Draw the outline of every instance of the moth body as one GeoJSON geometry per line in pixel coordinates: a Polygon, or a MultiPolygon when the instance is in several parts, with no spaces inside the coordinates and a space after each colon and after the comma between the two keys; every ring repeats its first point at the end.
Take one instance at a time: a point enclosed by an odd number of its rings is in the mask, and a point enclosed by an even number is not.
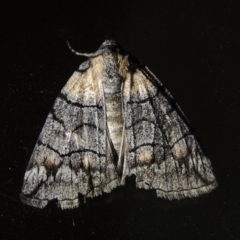
{"type": "Polygon", "coordinates": [[[103,57],[104,65],[102,75],[102,84],[104,93],[107,123],[108,128],[110,137],[112,141],[115,150],[116,150],[118,157],[120,151],[123,129],[122,95],[122,88],[123,78],[119,72],[119,65],[118,58],[117,54],[110,51],[108,55],[103,57]]]}

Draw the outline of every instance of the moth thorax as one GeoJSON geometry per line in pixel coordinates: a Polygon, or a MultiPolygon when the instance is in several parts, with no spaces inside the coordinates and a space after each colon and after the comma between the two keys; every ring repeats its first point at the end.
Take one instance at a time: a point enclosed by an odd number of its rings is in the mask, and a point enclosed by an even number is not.
{"type": "Polygon", "coordinates": [[[114,57],[112,61],[108,61],[105,65],[105,69],[103,71],[103,83],[102,81],[104,91],[106,110],[107,119],[107,123],[111,140],[116,151],[119,153],[121,145],[122,132],[123,128],[122,104],[121,88],[122,82],[122,77],[120,76],[117,61],[116,62],[114,57]]]}

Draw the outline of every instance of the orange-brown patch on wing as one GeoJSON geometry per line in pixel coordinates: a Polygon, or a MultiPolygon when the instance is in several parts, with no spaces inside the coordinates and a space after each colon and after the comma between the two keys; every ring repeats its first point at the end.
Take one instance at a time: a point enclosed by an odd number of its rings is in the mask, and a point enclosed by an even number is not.
{"type": "Polygon", "coordinates": [[[128,71],[129,64],[128,55],[123,55],[119,54],[118,57],[119,70],[119,74],[125,79],[128,71]]]}
{"type": "Polygon", "coordinates": [[[44,163],[45,159],[42,157],[40,158],[39,156],[36,160],[37,165],[40,166],[44,163]]]}
{"type": "Polygon", "coordinates": [[[94,165],[94,160],[93,159],[89,154],[85,154],[83,161],[83,164],[84,168],[88,170],[89,168],[93,168],[95,164],[94,165]]]}
{"type": "Polygon", "coordinates": [[[172,150],[174,156],[177,160],[181,160],[185,158],[189,155],[189,151],[186,144],[184,139],[180,140],[178,143],[177,142],[174,146],[172,150]]]}
{"type": "Polygon", "coordinates": [[[151,163],[151,162],[153,158],[153,154],[152,147],[142,147],[142,149],[139,156],[139,160],[141,164],[147,164],[151,163]]]}
{"type": "Polygon", "coordinates": [[[103,70],[104,64],[103,57],[100,55],[96,57],[91,60],[91,65],[94,67],[90,68],[89,69],[89,70],[91,74],[90,74],[91,76],[90,77],[95,80],[101,78],[103,70]]]}
{"type": "Polygon", "coordinates": [[[130,78],[131,82],[130,86],[131,88],[130,94],[131,92],[131,97],[135,100],[139,101],[147,99],[147,98],[155,96],[157,92],[157,88],[153,85],[149,79],[147,79],[145,75],[138,69],[136,69],[131,79],[130,78]]]}
{"type": "Polygon", "coordinates": [[[45,161],[45,165],[46,165],[51,168],[51,167],[54,168],[58,167],[60,164],[60,163],[59,159],[52,157],[48,157],[45,161]]]}
{"type": "Polygon", "coordinates": [[[144,84],[143,86],[142,79],[143,81],[141,73],[140,74],[139,70],[136,70],[135,74],[134,74],[133,78],[132,82],[133,81],[131,92],[132,96],[135,98],[143,100],[145,98],[146,98],[148,93],[147,92],[146,87],[144,84]]]}

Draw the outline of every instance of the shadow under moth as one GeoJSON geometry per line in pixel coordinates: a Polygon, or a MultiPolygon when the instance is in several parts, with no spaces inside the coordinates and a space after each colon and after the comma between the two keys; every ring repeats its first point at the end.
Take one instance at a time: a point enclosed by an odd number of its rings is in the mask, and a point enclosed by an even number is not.
{"type": "Polygon", "coordinates": [[[79,193],[86,197],[94,197],[100,195],[104,192],[108,193],[114,188],[120,185],[124,185],[126,177],[134,174],[136,178],[136,188],[155,189],[158,197],[169,199],[180,199],[186,197],[195,197],[210,191],[217,187],[217,182],[212,171],[211,162],[203,153],[182,111],[171,95],[162,84],[148,68],[124,50],[114,40],[106,40],[96,52],[91,54],[77,53],[69,46],[72,51],[88,58],[73,74],[55,101],[36,144],[26,170],[21,196],[22,201],[29,205],[41,208],[45,207],[49,200],[57,199],[59,206],[63,209],[79,207],[79,193]]]}

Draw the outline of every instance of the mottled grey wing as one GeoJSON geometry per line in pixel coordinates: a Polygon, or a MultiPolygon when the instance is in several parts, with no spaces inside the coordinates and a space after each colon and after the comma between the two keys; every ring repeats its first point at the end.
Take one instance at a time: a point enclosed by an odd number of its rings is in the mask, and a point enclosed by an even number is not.
{"type": "Polygon", "coordinates": [[[71,77],[57,98],[52,109],[47,118],[32,155],[25,174],[21,197],[23,202],[33,206],[42,208],[46,206],[49,200],[53,199],[57,199],[61,208],[73,208],[79,206],[78,192],[87,197],[93,197],[105,192],[109,192],[118,185],[118,177],[113,156],[107,135],[105,105],[101,81],[93,68],[89,67],[90,62],[85,62],[80,67],[71,77]]]}
{"type": "Polygon", "coordinates": [[[185,197],[193,197],[210,191],[216,187],[217,183],[213,174],[210,161],[203,153],[194,135],[190,129],[187,121],[180,108],[173,99],[169,92],[165,89],[160,81],[145,67],[138,69],[131,75],[127,77],[123,90],[124,102],[125,126],[126,131],[125,152],[126,156],[124,160],[122,179],[122,184],[124,184],[125,177],[134,174],[136,175],[136,184],[138,188],[152,189],[156,189],[158,197],[163,197],[169,199],[179,199],[185,197]]]}

